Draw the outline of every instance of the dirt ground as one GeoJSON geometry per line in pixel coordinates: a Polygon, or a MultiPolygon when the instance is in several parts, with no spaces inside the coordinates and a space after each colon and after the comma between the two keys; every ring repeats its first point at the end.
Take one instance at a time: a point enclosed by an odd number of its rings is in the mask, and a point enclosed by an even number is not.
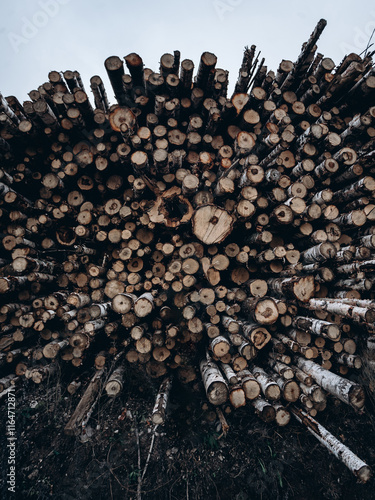
{"type": "MultiPolygon", "coordinates": [[[[201,410],[206,400],[203,389],[197,381],[184,386],[176,379],[172,390],[167,422],[156,430],[153,447],[148,466],[141,483],[141,497],[146,500],[213,499],[227,500],[278,499],[375,499],[374,478],[365,485],[360,485],[350,471],[324,448],[295,421],[283,428],[261,422],[250,405],[233,411],[226,416],[230,428],[226,437],[220,436],[220,425],[212,408],[201,410]]],[[[139,479],[143,472],[152,437],[152,426],[149,420],[159,383],[147,379],[139,368],[129,367],[126,374],[126,386],[120,397],[112,399],[102,395],[83,439],[65,436],[62,430],[83,393],[70,396],[65,389],[67,385],[63,377],[45,382],[38,386],[28,381],[16,391],[17,473],[17,494],[9,494],[5,487],[8,451],[5,445],[5,432],[1,431],[2,498],[78,500],[95,499],[136,499],[139,479]]],[[[365,415],[356,415],[352,409],[330,399],[326,411],[319,413],[317,419],[375,470],[375,427],[371,400],[365,415]]],[[[5,428],[6,414],[6,398],[1,401],[1,420],[5,428]]],[[[83,380],[90,378],[88,373],[82,375],[83,380]]]]}

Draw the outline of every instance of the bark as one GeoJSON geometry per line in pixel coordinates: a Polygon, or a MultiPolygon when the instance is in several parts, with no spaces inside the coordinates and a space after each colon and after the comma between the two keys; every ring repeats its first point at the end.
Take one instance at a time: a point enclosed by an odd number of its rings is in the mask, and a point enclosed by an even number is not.
{"type": "Polygon", "coordinates": [[[310,360],[298,357],[296,361],[297,366],[305,372],[311,375],[322,388],[342,401],[350,405],[357,410],[361,410],[365,403],[365,397],[362,387],[329,371],[322,368],[317,364],[310,360]]]}
{"type": "Polygon", "coordinates": [[[371,475],[369,466],[358,457],[347,447],[336,438],[326,429],[304,411],[292,406],[291,411],[294,417],[307,428],[309,432],[317,438],[325,447],[345,464],[355,475],[361,483],[365,483],[370,479],[371,475]]]}
{"type": "Polygon", "coordinates": [[[120,366],[114,370],[110,376],[105,386],[105,389],[108,396],[113,397],[117,396],[122,390],[123,388],[123,380],[125,368],[124,366],[120,366]]]}
{"type": "Polygon", "coordinates": [[[91,380],[88,385],[83,396],[78,404],[69,421],[66,425],[64,429],[65,434],[70,435],[77,435],[80,431],[80,427],[86,416],[100,389],[101,378],[105,372],[101,370],[96,372],[91,380]]]}
{"type": "Polygon", "coordinates": [[[169,395],[172,384],[172,379],[168,376],[162,383],[159,389],[156,399],[154,407],[152,413],[152,422],[156,425],[160,425],[165,423],[166,417],[166,411],[168,403],[169,395]]]}
{"type": "Polygon", "coordinates": [[[228,387],[217,365],[211,360],[202,360],[200,364],[200,368],[204,385],[208,399],[211,403],[215,405],[219,405],[223,404],[227,401],[228,397],[228,387]]]}
{"type": "Polygon", "coordinates": [[[338,299],[331,300],[323,299],[311,299],[307,306],[312,310],[321,310],[326,311],[330,313],[349,318],[356,322],[363,321],[369,323],[375,321],[375,312],[371,308],[365,307],[357,307],[359,306],[343,303],[338,299]]]}
{"type": "Polygon", "coordinates": [[[261,419],[268,423],[274,421],[276,417],[276,411],[272,404],[260,397],[250,402],[254,407],[256,412],[261,419]]]}
{"type": "Polygon", "coordinates": [[[269,400],[276,401],[280,399],[281,395],[281,391],[278,385],[267,374],[261,367],[253,366],[251,370],[252,373],[258,382],[265,397],[269,400]]]}
{"type": "Polygon", "coordinates": [[[264,297],[259,299],[253,298],[246,299],[243,304],[243,308],[246,313],[250,314],[253,320],[259,324],[264,325],[270,325],[276,322],[278,318],[279,314],[276,303],[272,298],[268,297],[264,297]]]}
{"type": "Polygon", "coordinates": [[[339,341],[341,336],[340,328],[336,323],[332,323],[325,321],[308,317],[298,316],[293,319],[293,326],[300,329],[313,333],[315,335],[324,337],[329,339],[333,341],[339,341]]]}

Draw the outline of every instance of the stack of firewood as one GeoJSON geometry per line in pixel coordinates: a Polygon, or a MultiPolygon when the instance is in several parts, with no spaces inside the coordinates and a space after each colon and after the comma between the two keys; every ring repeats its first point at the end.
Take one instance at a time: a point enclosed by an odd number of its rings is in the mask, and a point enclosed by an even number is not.
{"type": "MultiPolygon", "coordinates": [[[[13,96],[0,99],[1,298],[0,393],[25,377],[39,383],[61,370],[72,370],[72,381],[67,389],[72,395],[82,385],[74,370],[94,361],[96,372],[65,429],[72,434],[87,422],[101,382],[112,398],[123,390],[125,363],[143,365],[150,378],[165,377],[155,405],[153,423],[163,423],[173,374],[186,384],[201,376],[210,404],[242,407],[249,401],[263,420],[285,426],[293,414],[318,433],[313,417],[325,408],[330,395],[363,412],[365,391],[356,381],[363,364],[374,370],[375,348],[373,287],[375,267],[375,146],[375,78],[371,54],[348,54],[339,65],[316,51],[316,43],[326,23],[321,19],[295,63],[283,59],[276,73],[267,69],[253,46],[246,48],[233,95],[228,97],[228,72],[217,67],[217,57],[209,51],[202,54],[195,76],[193,61],[180,59],[179,51],[161,56],[158,73],[144,67],[141,57],[133,53],[122,59],[112,55],[104,64],[118,104],[110,105],[102,79],[96,75],[89,80],[96,106],[92,106],[78,71],[49,72],[49,81],[29,93],[30,99],[22,104],[13,96]]],[[[347,462],[364,482],[369,477],[367,465],[347,462]]]]}

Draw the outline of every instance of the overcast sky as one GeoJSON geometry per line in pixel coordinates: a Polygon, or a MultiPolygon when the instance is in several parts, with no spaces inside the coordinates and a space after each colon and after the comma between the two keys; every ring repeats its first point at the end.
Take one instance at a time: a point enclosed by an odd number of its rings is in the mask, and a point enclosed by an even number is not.
{"type": "Polygon", "coordinates": [[[360,52],[365,48],[369,37],[375,26],[375,4],[367,0],[316,0],[312,2],[292,0],[189,0],[129,1],[123,0],[12,0],[2,4],[0,24],[0,90],[5,95],[15,95],[21,101],[28,99],[27,93],[46,81],[50,70],[79,70],[88,91],[90,77],[97,73],[104,79],[106,87],[110,87],[103,64],[107,56],[116,55],[122,57],[131,52],[137,52],[143,59],[145,66],[158,72],[158,61],[163,53],[180,50],[182,59],[187,58],[192,59],[197,67],[201,53],[205,51],[214,52],[218,57],[217,67],[229,70],[230,84],[231,89],[237,77],[244,46],[255,44],[265,58],[268,69],[276,70],[281,58],[296,60],[303,42],[307,40],[319,18],[327,18],[328,24],[319,42],[318,50],[338,63],[345,54],[353,51],[360,52]]]}

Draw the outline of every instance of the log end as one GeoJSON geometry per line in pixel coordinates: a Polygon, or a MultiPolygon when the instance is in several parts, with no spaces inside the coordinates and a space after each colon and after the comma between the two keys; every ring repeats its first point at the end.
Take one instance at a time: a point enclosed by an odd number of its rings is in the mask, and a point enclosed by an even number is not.
{"type": "Polygon", "coordinates": [[[193,234],[206,245],[214,245],[223,242],[233,229],[234,219],[227,211],[211,204],[200,207],[196,210],[192,218],[193,234]]]}

